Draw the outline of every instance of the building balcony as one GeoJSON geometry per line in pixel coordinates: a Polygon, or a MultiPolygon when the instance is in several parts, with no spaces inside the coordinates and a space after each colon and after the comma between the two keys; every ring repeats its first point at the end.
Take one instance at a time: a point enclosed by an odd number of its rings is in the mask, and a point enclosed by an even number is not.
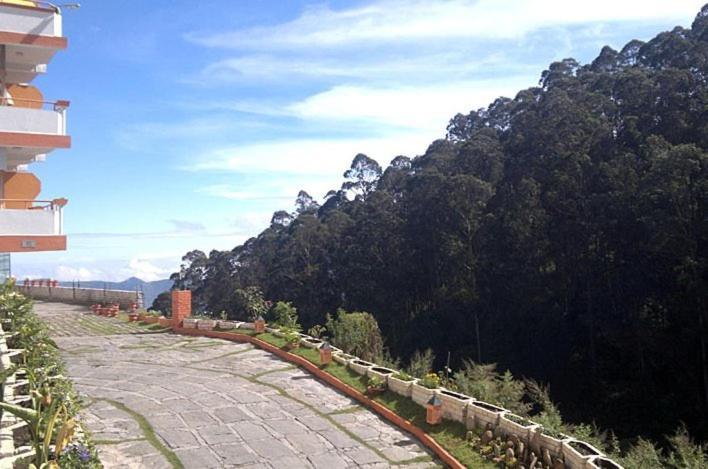
{"type": "Polygon", "coordinates": [[[38,155],[43,155],[56,148],[70,148],[72,139],[66,134],[66,111],[69,104],[67,101],[47,102],[36,102],[28,103],[23,100],[14,100],[13,106],[5,105],[0,100],[0,156],[4,156],[5,162],[5,169],[14,170],[20,165],[25,165],[37,160],[38,155]]]}
{"type": "Polygon", "coordinates": [[[25,252],[59,250],[66,250],[66,237],[63,233],[63,215],[62,208],[66,203],[66,199],[56,199],[52,201],[36,201],[13,199],[0,199],[0,252],[25,252]]]}
{"type": "Polygon", "coordinates": [[[58,8],[48,3],[23,0],[0,0],[0,45],[5,45],[5,53],[0,62],[5,70],[5,81],[12,83],[27,83],[33,80],[36,75],[46,71],[46,66],[56,51],[67,48],[67,40],[62,35],[62,18],[58,8]]]}

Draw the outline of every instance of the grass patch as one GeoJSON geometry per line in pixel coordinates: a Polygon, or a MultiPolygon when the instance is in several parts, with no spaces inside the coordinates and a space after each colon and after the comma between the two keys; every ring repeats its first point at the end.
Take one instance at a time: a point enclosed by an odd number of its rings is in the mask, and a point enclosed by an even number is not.
{"type": "MultiPolygon", "coordinates": [[[[398,395],[390,391],[386,391],[375,400],[425,431],[458,460],[467,467],[484,468],[492,468],[497,467],[483,458],[467,443],[466,438],[468,430],[462,423],[444,420],[441,424],[434,426],[428,425],[425,420],[425,409],[410,399],[398,395]]],[[[367,378],[334,361],[325,366],[319,365],[319,352],[314,349],[300,347],[290,352],[304,358],[345,383],[361,392],[365,393],[367,386],[367,378]]],[[[267,332],[258,336],[261,340],[282,348],[286,341],[267,332]]]]}
{"type": "Polygon", "coordinates": [[[145,418],[144,416],[136,412],[120,402],[110,399],[102,398],[96,400],[101,400],[109,403],[115,407],[130,415],[138,424],[146,440],[166,458],[173,468],[178,469],[184,469],[184,466],[175,453],[168,449],[158,438],[149,422],[145,418]]]}
{"type": "Polygon", "coordinates": [[[413,401],[387,390],[386,392],[376,397],[375,400],[422,429],[432,437],[465,466],[477,468],[492,468],[497,467],[479,455],[466,441],[467,428],[459,422],[444,420],[441,424],[433,426],[426,423],[426,412],[424,408],[413,401]]]}

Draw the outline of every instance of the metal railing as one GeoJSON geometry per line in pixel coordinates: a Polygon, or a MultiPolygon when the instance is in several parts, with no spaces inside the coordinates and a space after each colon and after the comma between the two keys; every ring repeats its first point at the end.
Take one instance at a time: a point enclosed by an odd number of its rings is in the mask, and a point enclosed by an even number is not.
{"type": "Polygon", "coordinates": [[[67,199],[59,198],[60,199],[46,200],[18,199],[0,199],[0,209],[8,209],[8,203],[13,205],[18,204],[23,204],[27,206],[18,209],[20,210],[49,210],[54,211],[59,210],[68,203],[67,199]]]}
{"type": "Polygon", "coordinates": [[[59,112],[66,110],[69,106],[70,102],[65,100],[49,101],[21,98],[17,98],[5,96],[0,98],[0,106],[18,107],[32,109],[50,109],[59,112]]]}

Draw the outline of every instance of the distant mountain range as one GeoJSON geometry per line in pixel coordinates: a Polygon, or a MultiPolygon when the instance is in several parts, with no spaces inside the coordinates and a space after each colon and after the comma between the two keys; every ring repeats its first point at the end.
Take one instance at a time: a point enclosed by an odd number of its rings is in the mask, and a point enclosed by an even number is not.
{"type": "MultiPolygon", "coordinates": [[[[147,282],[135,277],[131,277],[123,281],[119,282],[93,281],[80,281],[80,287],[87,288],[92,288],[114,290],[143,291],[145,307],[150,307],[154,300],[159,294],[172,288],[173,281],[168,279],[159,280],[147,282]]],[[[61,286],[71,286],[75,284],[71,282],[60,282],[61,286]]]]}

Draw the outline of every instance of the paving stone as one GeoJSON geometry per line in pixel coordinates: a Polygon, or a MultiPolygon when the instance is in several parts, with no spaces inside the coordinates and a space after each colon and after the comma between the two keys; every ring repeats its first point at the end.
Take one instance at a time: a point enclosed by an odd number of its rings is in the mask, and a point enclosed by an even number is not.
{"type": "Polygon", "coordinates": [[[320,469],[326,469],[343,468],[347,467],[347,463],[342,457],[335,453],[325,453],[321,454],[308,455],[308,459],[315,468],[320,469]]]}
{"type": "Polygon", "coordinates": [[[162,429],[157,431],[158,434],[170,448],[182,448],[198,446],[199,444],[197,440],[189,430],[162,429]]]}
{"type": "Polygon", "coordinates": [[[212,450],[220,457],[222,463],[226,465],[241,465],[255,462],[258,460],[258,456],[245,444],[226,444],[220,445],[212,446],[212,450]]]}
{"type": "Polygon", "coordinates": [[[383,462],[382,458],[375,453],[369,449],[365,448],[356,448],[346,454],[357,463],[355,464],[362,465],[383,462]]]}
{"type": "MultiPolygon", "coordinates": [[[[217,467],[286,468],[310,467],[332,469],[360,467],[385,467],[429,454],[416,440],[365,409],[351,413],[323,415],[334,410],[347,410],[358,405],[352,400],[271,354],[251,346],[212,339],[164,334],[139,335],[139,327],[87,314],[84,307],[37,302],[36,311],[49,325],[58,344],[78,393],[95,403],[82,412],[82,421],[93,434],[118,439],[125,437],[145,438],[134,417],[99,399],[115,399],[146,418],[157,434],[187,468],[217,467]],[[76,316],[112,331],[108,334],[75,326],[76,316]],[[376,454],[373,449],[381,451],[388,460],[376,454]],[[363,439],[364,443],[352,437],[348,432],[363,439]]],[[[170,462],[146,440],[97,446],[105,468],[170,468],[170,462]]],[[[424,468],[435,466],[435,462],[424,461],[407,467],[424,468]]]]}
{"type": "Polygon", "coordinates": [[[252,418],[242,410],[235,406],[230,407],[226,407],[214,409],[215,417],[224,423],[231,423],[249,420],[252,418]]]}
{"type": "Polygon", "coordinates": [[[205,441],[207,445],[215,445],[227,443],[232,443],[241,441],[241,438],[231,430],[228,426],[220,425],[216,426],[212,426],[200,428],[198,432],[201,438],[205,441]]]}
{"type": "Polygon", "coordinates": [[[217,423],[216,419],[207,413],[203,411],[187,411],[179,414],[189,428],[198,428],[208,426],[217,423]]]}
{"type": "Polygon", "coordinates": [[[262,440],[261,439],[252,441],[247,439],[247,445],[262,457],[267,458],[271,460],[284,458],[293,456],[294,454],[292,450],[276,439],[262,440]]]}
{"type": "Polygon", "coordinates": [[[216,468],[221,466],[219,459],[214,455],[208,447],[202,447],[200,448],[179,450],[175,452],[180,460],[186,468],[201,468],[205,469],[210,468],[216,468]]]}

